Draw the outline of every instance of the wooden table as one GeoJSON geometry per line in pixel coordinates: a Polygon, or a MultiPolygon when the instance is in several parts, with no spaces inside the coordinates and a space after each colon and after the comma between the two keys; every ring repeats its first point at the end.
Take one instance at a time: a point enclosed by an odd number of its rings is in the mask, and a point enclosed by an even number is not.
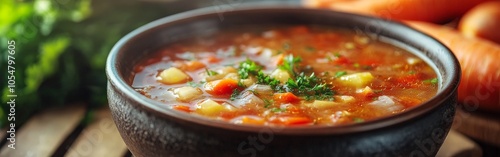
{"type": "MultiPolygon", "coordinates": [[[[75,104],[63,107],[47,109],[32,116],[28,122],[16,130],[16,149],[7,148],[8,141],[5,141],[6,137],[6,129],[1,129],[0,136],[4,142],[0,150],[0,157],[49,156],[57,156],[80,157],[86,156],[93,157],[116,157],[131,156],[120,136],[112,119],[108,107],[96,110],[93,115],[94,119],[88,124],[82,126],[82,121],[85,117],[86,109],[84,104],[75,104]]],[[[481,148],[476,144],[461,134],[455,131],[451,131],[448,136],[438,154],[437,157],[456,157],[460,156],[471,157],[479,157],[482,155],[481,148]]]]}

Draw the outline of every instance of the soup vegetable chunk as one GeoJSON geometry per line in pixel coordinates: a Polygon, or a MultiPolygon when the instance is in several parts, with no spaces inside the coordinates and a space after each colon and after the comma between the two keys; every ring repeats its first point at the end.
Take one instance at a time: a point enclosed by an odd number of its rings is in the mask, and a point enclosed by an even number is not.
{"type": "Polygon", "coordinates": [[[436,94],[438,86],[435,71],[422,60],[404,50],[383,42],[372,39],[366,35],[344,30],[319,26],[261,26],[224,30],[219,33],[189,39],[167,45],[135,66],[132,87],[145,96],[164,103],[167,108],[243,125],[281,125],[290,126],[313,125],[339,125],[363,122],[405,111],[426,101],[436,94]]]}

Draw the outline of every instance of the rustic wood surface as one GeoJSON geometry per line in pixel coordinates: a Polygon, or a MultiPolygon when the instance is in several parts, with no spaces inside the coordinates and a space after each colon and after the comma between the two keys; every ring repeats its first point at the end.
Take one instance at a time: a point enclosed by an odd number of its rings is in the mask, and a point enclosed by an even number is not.
{"type": "Polygon", "coordinates": [[[8,148],[8,143],[4,145],[0,151],[0,156],[5,157],[14,157],[37,156],[51,156],[61,144],[71,133],[78,125],[85,113],[85,106],[82,104],[75,104],[67,106],[51,108],[43,111],[31,117],[29,121],[16,131],[16,145],[15,149],[8,148]]]}
{"type": "Polygon", "coordinates": [[[93,157],[115,157],[124,156],[128,150],[119,133],[112,119],[109,108],[106,107],[98,110],[95,112],[93,121],[87,126],[84,129],[80,135],[75,141],[65,156],[70,157],[82,157],[86,156],[93,157]]]}
{"type": "Polygon", "coordinates": [[[453,128],[462,133],[472,138],[495,146],[500,148],[500,116],[488,113],[477,111],[472,108],[460,107],[457,112],[453,126],[453,128]]]}

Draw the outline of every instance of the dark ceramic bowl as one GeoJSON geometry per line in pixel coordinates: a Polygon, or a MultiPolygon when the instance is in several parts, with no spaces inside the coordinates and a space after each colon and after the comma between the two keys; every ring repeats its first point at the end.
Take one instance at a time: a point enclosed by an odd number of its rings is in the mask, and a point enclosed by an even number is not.
{"type": "Polygon", "coordinates": [[[108,78],[108,98],[114,121],[122,137],[133,155],[149,157],[158,156],[203,157],[269,156],[290,157],[351,156],[355,157],[368,156],[434,156],[443,142],[451,126],[457,101],[456,90],[459,82],[460,70],[458,62],[449,49],[434,39],[402,24],[371,17],[331,11],[311,9],[289,6],[254,6],[242,5],[222,12],[217,7],[192,11],[171,16],[150,23],[134,31],[123,38],[117,43],[109,55],[106,70],[108,78]],[[361,33],[365,33],[408,50],[429,63],[437,72],[439,80],[439,90],[436,96],[427,102],[400,114],[356,124],[339,126],[272,127],[251,126],[231,124],[169,109],[164,104],[147,98],[130,88],[132,67],[141,59],[164,45],[197,35],[214,33],[229,27],[236,27],[250,24],[311,24],[353,29],[361,33]]]}

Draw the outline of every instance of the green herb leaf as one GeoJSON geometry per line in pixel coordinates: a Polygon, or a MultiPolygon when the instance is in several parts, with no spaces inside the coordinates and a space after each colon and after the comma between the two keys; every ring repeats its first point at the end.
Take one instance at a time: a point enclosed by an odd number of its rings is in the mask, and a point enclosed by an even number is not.
{"type": "Polygon", "coordinates": [[[214,76],[220,74],[218,72],[206,69],[205,70],[208,76],[214,76]]]}
{"type": "Polygon", "coordinates": [[[247,58],[247,60],[243,62],[241,62],[239,67],[238,69],[238,73],[241,79],[247,79],[249,76],[249,74],[256,75],[261,71],[263,67],[258,65],[253,61],[247,58]]]}
{"type": "Polygon", "coordinates": [[[294,76],[298,73],[295,70],[296,68],[302,60],[300,57],[295,57],[291,54],[287,56],[285,56],[285,57],[282,65],[278,67],[281,68],[279,69],[285,70],[289,72],[294,76]]]}
{"type": "Polygon", "coordinates": [[[338,78],[347,74],[347,72],[345,71],[338,71],[337,73],[336,71],[335,77],[338,78]]]}
{"type": "Polygon", "coordinates": [[[428,83],[429,85],[429,83],[435,86],[436,85],[437,85],[439,80],[436,78],[431,78],[433,79],[428,79],[423,81],[424,83],[428,83]]]}

